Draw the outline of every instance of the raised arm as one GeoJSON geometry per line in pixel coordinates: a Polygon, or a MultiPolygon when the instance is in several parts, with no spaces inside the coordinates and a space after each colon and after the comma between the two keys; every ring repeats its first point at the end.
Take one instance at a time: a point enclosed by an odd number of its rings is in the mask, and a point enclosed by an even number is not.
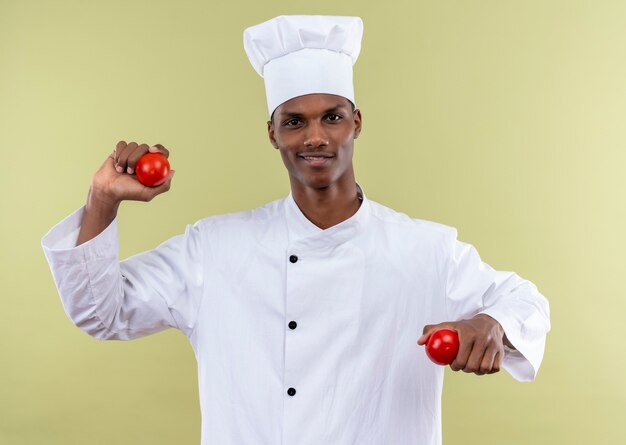
{"type": "MultiPolygon", "coordinates": [[[[152,250],[131,257],[123,261],[118,260],[117,210],[122,200],[131,199],[147,201],[169,189],[171,177],[162,186],[151,189],[140,184],[132,174],[137,159],[149,148],[145,145],[119,143],[115,153],[108,157],[94,177],[86,204],[54,227],[42,238],[42,245],[67,315],[77,326],[95,338],[127,340],[147,335],[171,327],[177,327],[189,335],[194,324],[203,289],[203,263],[204,236],[201,223],[187,226],[185,234],[176,236],[152,250]]],[[[167,151],[159,145],[157,149],[167,155],[167,151]]]]}
{"type": "Polygon", "coordinates": [[[112,155],[111,153],[94,176],[90,187],[77,242],[78,246],[100,234],[115,219],[120,203],[125,200],[150,201],[156,196],[169,190],[174,173],[173,169],[165,183],[157,187],[145,187],[133,175],[136,164],[140,157],[147,152],[161,152],[164,156],[169,157],[169,151],[159,144],[150,148],[147,144],[139,144],[132,142],[128,144],[124,141],[119,141],[112,155]]]}

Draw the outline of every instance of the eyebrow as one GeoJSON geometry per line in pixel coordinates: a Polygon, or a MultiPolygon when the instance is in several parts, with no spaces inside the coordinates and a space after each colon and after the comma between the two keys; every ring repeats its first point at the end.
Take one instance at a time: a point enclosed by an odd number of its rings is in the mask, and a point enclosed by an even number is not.
{"type": "MultiPolygon", "coordinates": [[[[288,111],[282,111],[279,116],[282,118],[285,117],[301,117],[305,116],[301,113],[288,111]]],[[[333,107],[327,109],[323,111],[323,114],[325,114],[338,111],[340,109],[345,107],[344,105],[338,104],[333,107]]]]}

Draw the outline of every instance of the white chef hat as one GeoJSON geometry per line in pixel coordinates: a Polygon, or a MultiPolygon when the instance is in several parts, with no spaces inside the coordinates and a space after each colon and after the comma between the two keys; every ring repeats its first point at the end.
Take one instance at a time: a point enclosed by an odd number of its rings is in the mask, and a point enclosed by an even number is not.
{"type": "Polygon", "coordinates": [[[343,96],[355,104],[352,74],[352,66],[356,61],[360,52],[363,29],[362,21],[359,17],[337,16],[294,15],[290,16],[279,16],[257,25],[247,28],[244,32],[244,47],[250,61],[256,71],[264,78],[269,116],[282,103],[292,98],[307,94],[322,93],[343,96]]]}

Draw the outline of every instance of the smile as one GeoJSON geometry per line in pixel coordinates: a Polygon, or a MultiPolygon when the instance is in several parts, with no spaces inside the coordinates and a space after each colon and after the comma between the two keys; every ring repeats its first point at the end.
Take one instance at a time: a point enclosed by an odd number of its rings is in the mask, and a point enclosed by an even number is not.
{"type": "Polygon", "coordinates": [[[334,156],[332,155],[327,154],[323,155],[315,155],[305,156],[299,155],[299,158],[303,159],[307,164],[313,167],[319,167],[324,166],[329,163],[330,163],[334,156]]]}

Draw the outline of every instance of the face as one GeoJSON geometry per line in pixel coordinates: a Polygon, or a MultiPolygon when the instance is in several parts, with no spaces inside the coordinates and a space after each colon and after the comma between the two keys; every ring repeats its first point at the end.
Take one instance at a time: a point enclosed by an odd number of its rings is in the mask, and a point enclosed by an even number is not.
{"type": "Polygon", "coordinates": [[[280,105],[274,112],[272,120],[268,122],[268,133],[270,141],[275,148],[279,150],[284,164],[288,171],[292,187],[309,187],[317,189],[325,188],[345,182],[354,181],[354,175],[352,167],[353,145],[361,130],[361,114],[359,110],[352,111],[352,105],[349,100],[341,96],[326,94],[310,94],[294,98],[280,105]]]}

